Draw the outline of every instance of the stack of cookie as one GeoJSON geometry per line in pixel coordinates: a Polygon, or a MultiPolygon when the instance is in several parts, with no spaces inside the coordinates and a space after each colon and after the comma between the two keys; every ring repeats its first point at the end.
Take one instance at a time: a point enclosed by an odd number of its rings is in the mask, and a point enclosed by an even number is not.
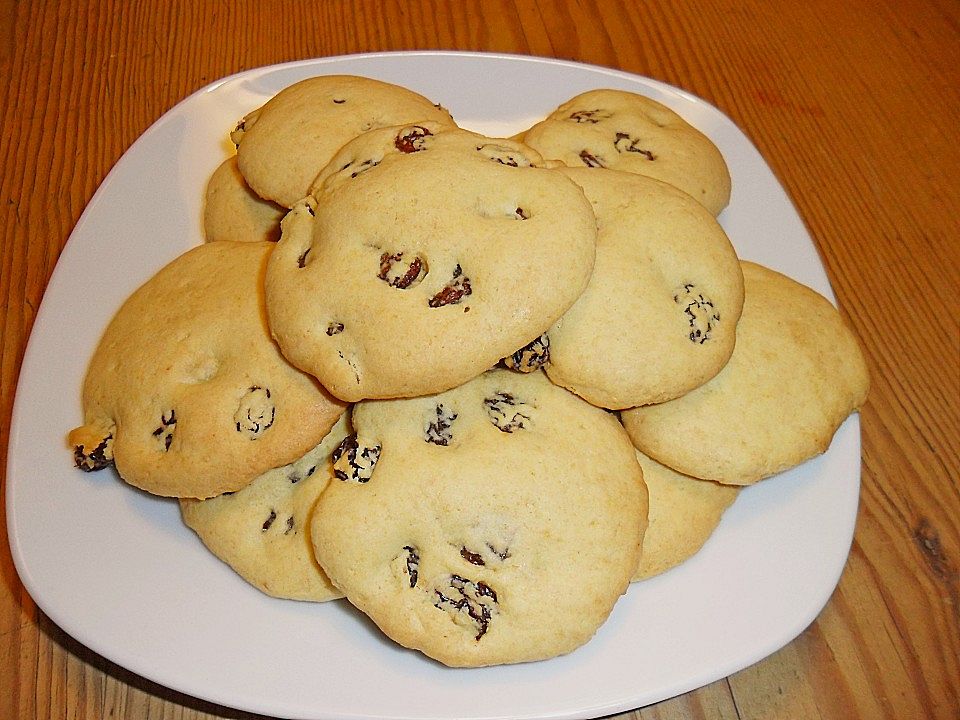
{"type": "Polygon", "coordinates": [[[69,434],[77,465],[87,471],[113,465],[122,479],[151,493],[178,498],[184,520],[211,550],[253,585],[276,597],[318,601],[346,597],[395,641],[453,667],[537,661],[571,651],[591,638],[630,583],[663,572],[699,550],[743,487],[823,452],[840,423],[866,399],[867,373],[858,345],[829,301],[784,276],[738,258],[716,217],[729,201],[730,177],[718,148],[671,110],[637,94],[608,90],[585,92],[513,139],[485,137],[459,127],[444,108],[405,88],[357,76],[322,76],[292,85],[243,118],[231,136],[238,150],[209,178],[203,222],[208,241],[176,259],[130,297],[106,330],[84,381],[84,423],[69,434]]]}

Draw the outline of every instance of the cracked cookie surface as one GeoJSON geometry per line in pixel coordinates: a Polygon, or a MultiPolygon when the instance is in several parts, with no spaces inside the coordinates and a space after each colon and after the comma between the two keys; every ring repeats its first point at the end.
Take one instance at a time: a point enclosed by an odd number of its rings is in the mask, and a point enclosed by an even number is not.
{"type": "Polygon", "coordinates": [[[333,480],[318,501],[313,517],[312,538],[317,558],[336,586],[392,639],[453,667],[532,661],[569,652],[588,640],[604,620],[636,571],[647,514],[646,490],[634,448],[616,418],[549,382],[542,372],[522,374],[496,368],[450,391],[429,397],[356,403],[352,418],[360,446],[379,445],[383,449],[367,483],[333,480]],[[504,407],[523,410],[525,420],[507,433],[500,426],[504,407]]]}

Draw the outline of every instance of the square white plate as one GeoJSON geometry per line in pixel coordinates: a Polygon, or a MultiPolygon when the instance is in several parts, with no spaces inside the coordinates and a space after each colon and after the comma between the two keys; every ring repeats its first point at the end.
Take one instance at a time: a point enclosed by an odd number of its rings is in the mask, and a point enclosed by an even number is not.
{"type": "Polygon", "coordinates": [[[743,491],[701,553],[665,575],[632,585],[593,640],[568,656],[537,663],[469,670],[451,670],[389,642],[345,601],[317,604],[275,600],[259,593],[208,553],[182,522],[175,502],[145,495],[120,482],[112,471],[87,475],[73,468],[65,433],[81,422],[79,391],[86,366],[104,327],[126,297],[165,263],[202,240],[201,213],[205,181],[231,148],[226,136],[239,118],[294,81],[318,74],[358,74],[405,85],[446,106],[462,126],[492,135],[509,135],[522,130],[574,95],[591,88],[612,87],[641,92],[671,107],[713,139],[728,161],[733,182],[732,201],[720,218],[741,257],[778,269],[833,299],[826,275],[804,225],[768,166],[744,134],[717,109],[678,89],[626,73],[561,61],[518,56],[427,52],[336,57],[256,69],[225,79],[194,93],[163,116],[125,153],[94,196],[73,232],[50,281],[25,355],[13,414],[7,476],[9,542],[21,580],[42,610],[78,641],[125,668],[178,691],[235,708],[294,718],[565,718],[601,716],[649,704],[712,682],[759,660],[789,642],[818,615],[839,579],[852,539],[859,493],[860,439],[857,415],[844,422],[826,455],[743,491]]]}

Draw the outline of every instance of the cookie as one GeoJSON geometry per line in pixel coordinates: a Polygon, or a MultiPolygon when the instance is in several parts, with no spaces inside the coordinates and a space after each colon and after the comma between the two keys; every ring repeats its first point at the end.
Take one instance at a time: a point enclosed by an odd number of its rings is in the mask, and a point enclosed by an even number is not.
{"type": "Polygon", "coordinates": [[[583,167],[560,170],[582,187],[592,205],[599,227],[594,271],[582,295],[548,332],[549,361],[545,366],[550,379],[602,407],[618,409],[665,401],[682,395],[716,375],[732,354],[743,301],[743,280],[737,253],[715,218],[687,194],[651,178],[613,170],[598,172],[583,167]]]}
{"type": "Polygon", "coordinates": [[[283,89],[259,108],[247,114],[239,123],[230,137],[237,146],[239,168],[250,187],[261,197],[288,208],[307,195],[310,183],[344,143],[363,132],[380,127],[425,121],[455,125],[447,111],[421,95],[403,87],[365,77],[344,75],[328,75],[306,79],[283,89]]]}
{"type": "Polygon", "coordinates": [[[213,173],[206,186],[203,216],[205,238],[207,242],[224,240],[233,241],[275,241],[279,239],[281,219],[286,212],[285,208],[261,198],[248,187],[238,167],[236,156],[234,155],[223,161],[213,173]]]}
{"type": "Polygon", "coordinates": [[[742,262],[746,294],[743,312],[737,331],[737,344],[731,359],[715,378],[684,396],[668,402],[624,411],[620,416],[636,447],[664,464],[688,475],[736,485],[749,484],[794,466],[825,451],[839,425],[865,402],[869,384],[868,370],[857,339],[828,300],[811,289],[775,271],[750,262],[742,262]]]}
{"type": "Polygon", "coordinates": [[[267,471],[239,491],[204,500],[180,499],[180,511],[185,524],[195,531],[206,547],[248,582],[268,595],[281,598],[311,601],[325,601],[343,596],[330,582],[315,559],[309,532],[309,521],[315,502],[332,477],[331,453],[350,428],[345,413],[328,434],[315,448],[293,463],[267,471]]]}
{"type": "Polygon", "coordinates": [[[733,504],[742,488],[690,477],[673,471],[638,451],[637,455],[648,491],[648,525],[644,538],[641,560],[633,580],[638,581],[660,574],[680,564],[697,553],[717,528],[724,512],[733,504]]]}
{"type": "Polygon", "coordinates": [[[175,259],[139,288],[124,303],[107,328],[90,362],[82,392],[84,423],[68,435],[78,467],[93,471],[113,462],[121,478],[133,485],[157,495],[205,498],[240,489],[267,470],[295,461],[320,441],[344,411],[344,405],[331,397],[313,378],[297,370],[282,357],[267,329],[262,286],[263,272],[275,243],[222,241],[198,246],[175,259]]]}
{"type": "Polygon", "coordinates": [[[272,330],[284,353],[295,365],[317,377],[336,396],[347,401],[433,394],[460,384],[476,376],[548,329],[579,296],[590,276],[595,254],[596,220],[582,190],[562,173],[540,167],[541,156],[520,144],[430,123],[373,130],[348,143],[318,178],[314,197],[296,205],[283,221],[282,235],[266,273],[267,306],[272,330]]]}
{"type": "Polygon", "coordinates": [[[541,372],[522,375],[498,368],[440,395],[412,399],[362,402],[353,407],[354,435],[347,437],[335,457],[335,477],[317,503],[311,527],[316,557],[336,586],[393,640],[450,666],[477,666],[538,660],[566,653],[586,642],[603,622],[636,571],[646,518],[646,491],[633,447],[616,418],[550,383],[541,372]]]}
{"type": "Polygon", "coordinates": [[[731,186],[730,175],[724,158],[713,142],[674,111],[647,97],[622,90],[598,89],[580,94],[560,106],[545,119],[528,129],[522,136],[523,141],[539,151],[545,158],[558,160],[571,167],[609,168],[649,176],[675,186],[688,193],[716,216],[729,202],[731,186]]]}

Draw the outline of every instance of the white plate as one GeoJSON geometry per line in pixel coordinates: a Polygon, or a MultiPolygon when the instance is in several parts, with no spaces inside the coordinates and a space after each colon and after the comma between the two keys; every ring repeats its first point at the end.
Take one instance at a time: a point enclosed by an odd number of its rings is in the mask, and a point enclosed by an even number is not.
{"type": "Polygon", "coordinates": [[[701,686],[752,664],[790,641],[817,616],[837,583],[851,544],[859,492],[860,438],[856,415],[841,427],[828,454],[744,491],[701,553],[671,572],[631,587],[592,641],[568,656],[538,663],[471,670],[452,670],[391,644],[344,602],[310,604],[270,599],[248,586],[212,556],[181,523],[176,503],[145,495],[118,481],[111,471],[88,475],[74,469],[64,434],[80,422],[79,390],[86,364],[106,323],[128,294],[166,262],[201,241],[201,202],[206,180],[229,149],[226,134],[243,115],[288,84],[319,73],[364,74],[407,86],[447,106],[461,125],[491,134],[510,134],[524,128],[576,93],[604,85],[640,92],[669,105],[712,138],[728,160],[733,180],[732,200],[720,218],[741,256],[778,269],[834,298],[814,246],[781,186],[749,140],[718,110],[691,95],[658,82],[608,69],[527,57],[431,52],[337,57],[246,71],[198,91],[168,112],[131,146],[100,187],[71,235],[50,282],[26,352],[13,415],[7,477],[7,506],[10,541],[16,566],[29,593],[53,621],[86,646],[123,667],[175,690],[235,708],[294,718],[474,718],[593,717],[636,708],[701,686]]]}

